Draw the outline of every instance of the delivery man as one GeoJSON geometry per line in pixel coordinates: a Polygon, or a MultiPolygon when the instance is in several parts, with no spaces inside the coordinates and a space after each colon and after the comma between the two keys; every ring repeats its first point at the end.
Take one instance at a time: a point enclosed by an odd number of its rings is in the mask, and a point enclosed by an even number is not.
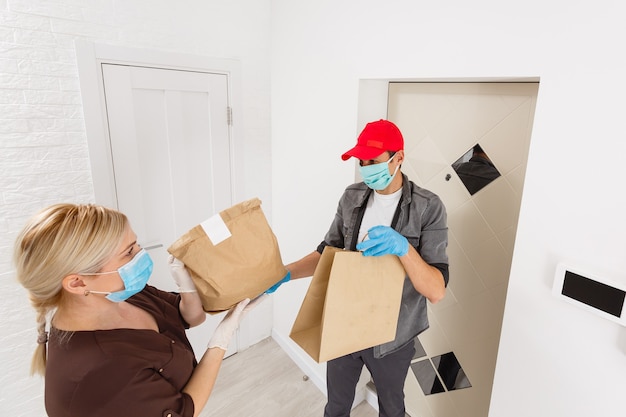
{"type": "Polygon", "coordinates": [[[448,279],[448,260],[446,252],[448,239],[445,207],[437,195],[413,183],[400,170],[405,157],[403,136],[396,125],[386,120],[379,120],[367,124],[359,136],[355,146],[341,156],[344,161],[352,157],[359,159],[359,169],[363,181],[347,187],[339,201],[337,212],[324,239],[312,253],[287,266],[292,280],[312,276],[325,246],[329,246],[362,251],[364,256],[398,255],[406,273],[395,340],[328,361],[327,366],[327,382],[328,400],[323,417],[349,417],[357,384],[364,364],[369,371],[377,390],[380,417],[405,417],[404,382],[415,351],[414,338],[429,327],[426,300],[434,304],[444,297],[448,279]]]}

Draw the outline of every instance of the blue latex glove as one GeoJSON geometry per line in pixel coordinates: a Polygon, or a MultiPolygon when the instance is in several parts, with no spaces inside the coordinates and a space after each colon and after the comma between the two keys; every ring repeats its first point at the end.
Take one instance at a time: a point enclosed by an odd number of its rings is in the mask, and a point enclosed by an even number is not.
{"type": "Polygon", "coordinates": [[[362,251],[364,256],[379,256],[387,254],[391,254],[399,256],[403,256],[407,254],[409,249],[409,244],[406,238],[390,227],[386,226],[374,226],[368,230],[368,234],[369,239],[356,245],[357,250],[362,251]]]}
{"type": "Polygon", "coordinates": [[[288,271],[285,277],[268,289],[265,293],[266,294],[270,294],[276,291],[280,285],[281,285],[286,282],[288,282],[291,278],[290,271],[288,271]]]}

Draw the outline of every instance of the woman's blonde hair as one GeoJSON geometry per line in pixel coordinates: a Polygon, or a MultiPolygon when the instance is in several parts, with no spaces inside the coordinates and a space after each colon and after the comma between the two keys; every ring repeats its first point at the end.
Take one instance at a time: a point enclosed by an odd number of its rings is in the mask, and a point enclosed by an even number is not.
{"type": "Polygon", "coordinates": [[[57,204],[42,210],[29,220],[15,242],[14,259],[18,281],[28,290],[31,303],[37,313],[38,335],[38,345],[31,364],[31,374],[38,373],[44,376],[47,354],[46,349],[47,335],[46,326],[47,318],[59,305],[63,299],[62,280],[70,274],[97,272],[114,253],[123,238],[128,221],[125,215],[115,210],[96,205],[57,204]]]}

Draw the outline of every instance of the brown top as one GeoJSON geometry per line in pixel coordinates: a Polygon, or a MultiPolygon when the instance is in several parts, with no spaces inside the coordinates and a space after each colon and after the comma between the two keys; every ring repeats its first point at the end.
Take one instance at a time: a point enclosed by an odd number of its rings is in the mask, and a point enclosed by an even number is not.
{"type": "Polygon", "coordinates": [[[179,312],[180,297],[176,294],[164,292],[147,285],[143,291],[130,298],[128,302],[150,313],[156,320],[160,331],[129,329],[66,332],[53,328],[50,333],[45,381],[45,405],[49,417],[159,416],[168,417],[193,416],[194,405],[190,396],[181,392],[188,381],[197,363],[191,346],[185,334],[186,324],[179,312]]]}

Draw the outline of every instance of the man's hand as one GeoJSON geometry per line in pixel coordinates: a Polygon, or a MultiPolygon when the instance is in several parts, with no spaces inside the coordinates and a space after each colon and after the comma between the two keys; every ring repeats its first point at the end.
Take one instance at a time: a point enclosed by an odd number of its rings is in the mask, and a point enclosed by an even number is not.
{"type": "Polygon", "coordinates": [[[392,254],[400,257],[406,255],[409,249],[409,244],[406,238],[390,227],[378,225],[369,229],[367,235],[369,239],[357,244],[357,250],[362,251],[364,256],[379,256],[387,254],[392,254]]]}
{"type": "Polygon", "coordinates": [[[285,277],[265,291],[265,294],[270,294],[276,291],[283,283],[288,282],[291,278],[291,273],[288,271],[285,277]]]}

